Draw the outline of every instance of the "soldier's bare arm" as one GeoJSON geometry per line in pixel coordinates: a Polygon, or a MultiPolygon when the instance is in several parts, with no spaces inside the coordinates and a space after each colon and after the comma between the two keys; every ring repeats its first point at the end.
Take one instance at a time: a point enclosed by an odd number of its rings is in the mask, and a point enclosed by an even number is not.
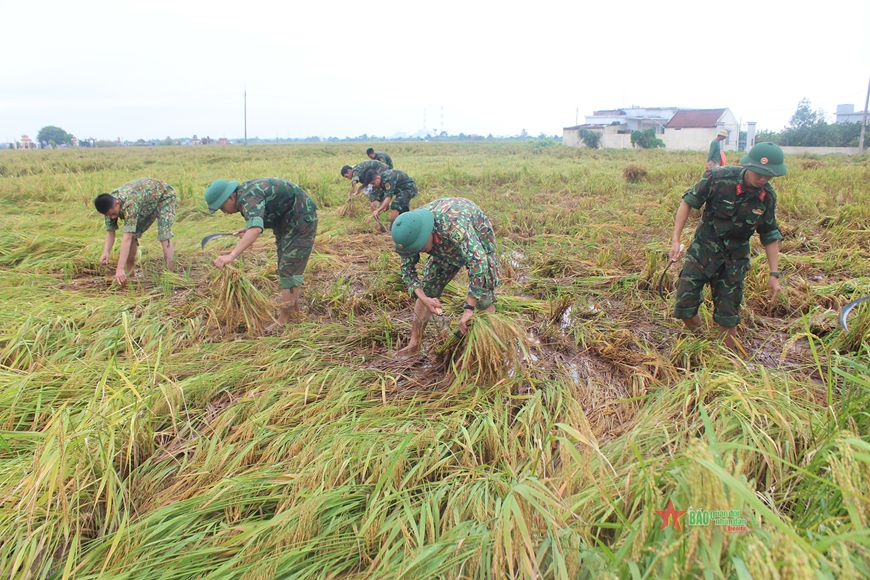
{"type": "Polygon", "coordinates": [[[692,207],[685,201],[682,200],[676,214],[674,229],[671,246],[669,253],[669,257],[672,262],[678,261],[681,253],[681,245],[680,241],[681,235],[689,216],[692,207]]]}
{"type": "Polygon", "coordinates": [[[108,265],[112,248],[114,244],[115,240],[115,230],[107,230],[104,244],[103,253],[100,258],[100,265],[108,265]]]}
{"type": "Polygon", "coordinates": [[[217,257],[214,262],[214,265],[220,269],[234,260],[249,247],[253,244],[263,231],[260,227],[252,227],[247,229],[247,230],[233,250],[228,254],[222,255],[217,257]]]}
{"type": "MultiPolygon", "coordinates": [[[[778,272],[779,239],[772,242],[764,246],[770,272],[778,272]]],[[[771,294],[771,302],[775,302],[781,290],[781,286],[778,277],[774,276],[769,276],[767,287],[771,294]]]]}

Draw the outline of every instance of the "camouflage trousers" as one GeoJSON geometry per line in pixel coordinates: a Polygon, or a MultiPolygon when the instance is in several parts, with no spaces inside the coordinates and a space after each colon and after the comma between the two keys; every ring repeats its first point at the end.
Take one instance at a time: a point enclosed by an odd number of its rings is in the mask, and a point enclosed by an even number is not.
{"type": "Polygon", "coordinates": [[[304,281],[303,274],[312,252],[318,221],[316,203],[306,194],[298,194],[293,208],[285,214],[281,220],[273,226],[277,251],[278,271],[281,289],[291,289],[302,285],[304,281]]]}
{"type": "Polygon", "coordinates": [[[674,316],[679,319],[686,319],[696,315],[703,300],[703,287],[709,283],[714,307],[714,320],[723,327],[734,327],[740,323],[739,309],[742,302],[745,275],[750,261],[748,256],[736,257],[730,254],[706,256],[704,263],[692,253],[688,253],[686,261],[677,284],[677,298],[674,307],[674,316]]]}
{"type": "MultiPolygon", "coordinates": [[[[411,181],[404,184],[402,188],[397,190],[393,193],[390,205],[390,210],[395,210],[400,214],[410,211],[410,200],[418,195],[418,191],[415,182],[411,181]]],[[[370,201],[382,202],[386,196],[385,190],[379,188],[373,189],[369,196],[370,201]]]]}
{"type": "MultiPolygon", "coordinates": [[[[461,267],[446,263],[430,256],[422,270],[422,289],[427,297],[440,297],[447,284],[455,278],[461,267]]],[[[477,300],[477,309],[485,309],[496,302],[495,291],[499,284],[499,280],[497,272],[497,260],[494,254],[487,254],[488,267],[485,277],[485,288],[484,295],[477,300]]]]}
{"type": "Polygon", "coordinates": [[[155,211],[147,215],[140,217],[137,223],[137,229],[133,236],[137,239],[141,237],[152,225],[156,219],[158,227],[158,241],[164,241],[169,240],[173,237],[172,226],[176,217],[176,194],[172,186],[166,185],[166,189],[164,194],[155,211]]]}

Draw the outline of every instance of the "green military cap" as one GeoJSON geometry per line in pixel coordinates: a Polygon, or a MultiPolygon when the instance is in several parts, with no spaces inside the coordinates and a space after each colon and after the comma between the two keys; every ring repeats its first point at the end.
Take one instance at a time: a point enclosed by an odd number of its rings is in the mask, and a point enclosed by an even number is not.
{"type": "Polygon", "coordinates": [[[210,212],[213,213],[218,210],[236,189],[239,183],[238,181],[215,180],[207,189],[204,197],[210,212]]]}
{"type": "Polygon", "coordinates": [[[784,154],[781,148],[771,142],[763,142],[754,145],[747,155],[740,160],[741,165],[745,168],[758,174],[773,177],[786,175],[787,171],[784,161],[784,154]]]}
{"type": "Polygon", "coordinates": [[[419,207],[419,209],[399,215],[392,225],[392,235],[396,252],[403,256],[411,256],[419,253],[426,244],[433,230],[434,224],[434,216],[431,211],[419,207]]]}

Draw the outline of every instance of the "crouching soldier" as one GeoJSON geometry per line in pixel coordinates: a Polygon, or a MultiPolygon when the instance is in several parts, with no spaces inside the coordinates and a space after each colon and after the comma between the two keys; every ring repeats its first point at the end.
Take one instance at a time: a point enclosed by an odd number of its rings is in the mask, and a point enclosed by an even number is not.
{"type": "Polygon", "coordinates": [[[100,259],[101,264],[108,265],[118,226],[118,219],[124,220],[119,258],[114,278],[122,286],[126,284],[128,275],[132,273],[136,260],[139,238],[156,220],[158,224],[158,240],[161,244],[167,270],[174,271],[174,255],[172,226],[176,215],[176,194],[173,188],[160,180],[149,178],[141,178],[129,182],[110,193],[102,193],[95,198],[94,203],[96,210],[104,216],[106,234],[103,253],[100,259]]]}
{"type": "Polygon", "coordinates": [[[757,143],[741,161],[742,167],[729,166],[709,168],[698,183],[685,193],[677,211],[670,255],[671,262],[680,258],[680,236],[691,210],[704,207],[703,215],[687,253],[687,257],[677,285],[677,298],[674,309],[675,317],[682,320],[687,328],[694,331],[702,325],[698,312],[702,299],[703,286],[711,285],[715,321],[721,326],[727,346],[735,348],[745,275],[750,263],[750,238],[757,231],[764,247],[770,271],[767,287],[775,301],[780,291],[778,264],[779,242],[782,238],[776,219],[776,192],[769,182],[772,177],[786,175],[783,151],[773,143],[757,143]]]}
{"type": "Polygon", "coordinates": [[[232,252],[215,258],[214,265],[220,269],[233,261],[255,242],[265,227],[273,230],[277,251],[278,272],[280,279],[282,305],[279,311],[278,322],[284,324],[288,323],[291,311],[299,312],[298,301],[300,288],[303,283],[303,273],[310,257],[317,228],[317,206],[302,188],[286,180],[274,178],[262,178],[242,182],[219,180],[212,183],[205,192],[205,199],[211,214],[219,209],[226,214],[242,213],[246,221],[246,226],[233,233],[242,237],[232,252]]]}
{"type": "Polygon", "coordinates": [[[390,222],[391,226],[400,214],[410,211],[410,200],[418,194],[418,190],[414,181],[407,173],[397,170],[379,171],[375,169],[368,169],[364,175],[363,183],[370,185],[372,189],[369,196],[373,218],[377,221],[381,213],[390,207],[390,222]]]}
{"type": "Polygon", "coordinates": [[[392,234],[396,252],[402,257],[401,273],[411,295],[416,297],[410,342],[399,354],[412,354],[419,350],[423,330],[431,314],[442,315],[442,306],[439,299],[445,286],[451,281],[462,267],[467,268],[469,289],[458,326],[463,334],[467,331],[467,324],[477,310],[495,312],[495,291],[498,285],[496,246],[493,228],[488,218],[478,206],[465,198],[445,198],[433,201],[416,210],[399,215],[393,225],[392,234]],[[422,281],[418,278],[416,266],[421,252],[429,253],[429,257],[422,270],[422,281]]]}
{"type": "Polygon", "coordinates": [[[394,168],[393,162],[391,158],[386,152],[376,151],[372,148],[368,148],[366,152],[367,156],[371,159],[377,160],[387,165],[390,170],[394,168]]]}
{"type": "Polygon", "coordinates": [[[343,166],[341,170],[341,175],[345,178],[351,181],[348,199],[350,200],[354,193],[354,186],[358,185],[356,193],[360,193],[364,184],[360,182],[368,169],[375,169],[379,171],[385,171],[389,169],[387,165],[377,160],[373,159],[362,162],[352,167],[347,165],[343,166]]]}

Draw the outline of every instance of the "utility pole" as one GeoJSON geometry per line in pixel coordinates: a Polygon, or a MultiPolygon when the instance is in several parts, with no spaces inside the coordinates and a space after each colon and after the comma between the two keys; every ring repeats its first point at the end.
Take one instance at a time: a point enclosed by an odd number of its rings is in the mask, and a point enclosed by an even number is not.
{"type": "Polygon", "coordinates": [[[243,94],[244,98],[244,144],[246,147],[247,143],[247,133],[246,112],[246,87],[243,94]]]}
{"type": "Polygon", "coordinates": [[[867,96],[865,100],[865,104],[860,135],[859,150],[859,154],[863,155],[864,151],[865,128],[867,124],[868,106],[870,103],[870,82],[868,82],[868,89],[867,96]]]}

